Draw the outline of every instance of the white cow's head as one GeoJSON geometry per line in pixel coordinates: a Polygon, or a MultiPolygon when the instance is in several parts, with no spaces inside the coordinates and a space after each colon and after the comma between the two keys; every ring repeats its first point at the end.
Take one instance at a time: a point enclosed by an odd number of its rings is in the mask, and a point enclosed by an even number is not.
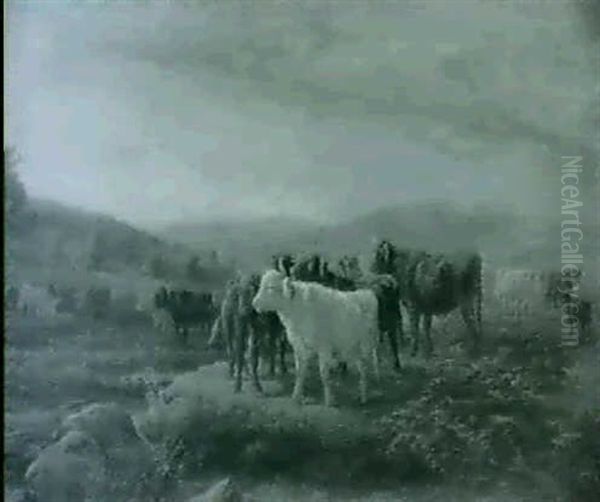
{"type": "Polygon", "coordinates": [[[280,272],[275,270],[268,270],[262,277],[259,289],[252,302],[254,309],[258,312],[274,311],[294,297],[295,289],[291,279],[280,272]]]}

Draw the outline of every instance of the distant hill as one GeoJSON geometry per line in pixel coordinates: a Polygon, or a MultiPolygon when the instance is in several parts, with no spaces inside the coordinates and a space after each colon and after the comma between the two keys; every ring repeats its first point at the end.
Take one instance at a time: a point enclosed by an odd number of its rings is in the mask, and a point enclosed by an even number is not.
{"type": "Polygon", "coordinates": [[[6,236],[6,262],[8,274],[25,275],[29,281],[32,276],[46,283],[49,277],[68,278],[70,282],[87,282],[91,273],[95,277],[111,278],[112,282],[127,284],[133,277],[146,278],[153,282],[157,279],[183,286],[196,287],[203,281],[190,279],[186,273],[186,266],[193,256],[198,256],[199,272],[205,271],[205,283],[223,282],[231,274],[230,270],[209,261],[209,253],[196,250],[179,243],[172,243],[109,216],[65,206],[53,201],[30,199],[27,206],[26,220],[19,231],[6,236]],[[152,273],[153,262],[158,262],[164,268],[162,277],[152,273]]]}
{"type": "MultiPolygon", "coordinates": [[[[440,201],[382,207],[359,217],[334,224],[323,224],[298,218],[234,219],[198,222],[181,222],[150,231],[139,229],[111,217],[64,206],[54,202],[31,199],[28,208],[29,219],[18,235],[8,236],[6,250],[7,273],[26,270],[36,275],[55,275],[108,274],[126,283],[132,276],[152,278],[152,262],[160,259],[164,269],[163,281],[185,285],[222,283],[235,269],[256,270],[268,265],[272,254],[280,252],[314,251],[323,253],[333,258],[346,254],[360,254],[364,264],[372,252],[376,241],[385,238],[401,246],[438,251],[477,249],[484,253],[485,260],[493,266],[511,266],[556,269],[560,266],[560,223],[520,215],[515,209],[481,205],[469,208],[449,202],[440,201]],[[186,266],[193,256],[198,256],[199,277],[192,281],[186,266]]],[[[586,227],[582,247],[587,268],[598,267],[600,232],[596,225],[586,227]]]]}
{"type": "MultiPolygon", "coordinates": [[[[242,267],[260,267],[267,263],[270,255],[282,251],[319,251],[335,257],[349,252],[366,256],[370,254],[377,239],[388,238],[399,245],[436,251],[446,251],[462,249],[477,249],[484,253],[485,258],[497,266],[519,266],[537,268],[556,268],[560,266],[560,224],[553,224],[546,220],[521,215],[514,208],[479,205],[469,208],[447,201],[435,201],[408,205],[387,206],[350,220],[327,225],[284,217],[249,221],[233,220],[209,223],[190,223],[170,225],[157,233],[176,242],[212,247],[242,267]]],[[[595,256],[593,243],[598,241],[598,228],[589,228],[585,252],[589,258],[590,265],[595,256]]]]}

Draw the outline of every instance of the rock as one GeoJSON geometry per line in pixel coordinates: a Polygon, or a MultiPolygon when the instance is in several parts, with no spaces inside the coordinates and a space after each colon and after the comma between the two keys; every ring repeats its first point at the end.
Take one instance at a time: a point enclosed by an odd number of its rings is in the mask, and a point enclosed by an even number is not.
{"type": "Polygon", "coordinates": [[[243,502],[243,497],[237,485],[228,477],[218,482],[203,494],[192,498],[187,502],[243,502]]]}
{"type": "Polygon", "coordinates": [[[87,498],[93,500],[104,499],[112,494],[128,498],[145,490],[152,490],[151,486],[157,479],[153,453],[149,445],[138,435],[130,415],[116,404],[94,404],[66,417],[59,431],[60,439],[43,450],[27,471],[26,479],[30,487],[45,500],[83,500],[87,498]]]}
{"type": "Polygon", "coordinates": [[[72,430],[77,430],[84,431],[92,436],[100,446],[106,448],[119,443],[136,443],[140,440],[131,417],[126,411],[116,404],[112,403],[101,404],[95,403],[84,408],[78,412],[70,415],[64,420],[62,428],[67,431],[72,430]]]}
{"type": "Polygon", "coordinates": [[[29,467],[26,473],[26,481],[36,494],[44,500],[53,501],[59,501],[82,500],[100,495],[105,481],[105,467],[102,452],[92,437],[80,431],[71,431],[55,443],[42,450],[38,457],[29,467]]]}

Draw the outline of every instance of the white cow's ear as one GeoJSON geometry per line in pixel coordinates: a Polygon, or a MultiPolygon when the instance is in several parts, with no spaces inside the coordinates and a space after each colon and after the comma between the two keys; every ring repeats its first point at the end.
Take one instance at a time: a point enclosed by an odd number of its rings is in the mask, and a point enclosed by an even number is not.
{"type": "Polygon", "coordinates": [[[286,277],[283,281],[283,293],[286,298],[291,299],[294,297],[295,293],[295,288],[290,278],[286,277]]]}

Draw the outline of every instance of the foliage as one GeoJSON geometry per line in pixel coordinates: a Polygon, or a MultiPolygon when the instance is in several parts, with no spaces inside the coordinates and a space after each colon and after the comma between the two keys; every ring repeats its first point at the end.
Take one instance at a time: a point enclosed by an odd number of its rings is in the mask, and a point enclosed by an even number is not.
{"type": "Polygon", "coordinates": [[[200,260],[198,256],[195,255],[191,257],[186,266],[186,273],[187,277],[193,280],[197,280],[197,281],[201,280],[206,276],[206,272],[200,263],[200,260]]]}
{"type": "Polygon", "coordinates": [[[557,432],[556,422],[551,420],[556,412],[548,407],[539,392],[542,387],[539,377],[534,370],[525,366],[502,367],[497,359],[483,358],[476,363],[461,363],[449,359],[433,366],[427,385],[421,394],[381,420],[386,455],[412,463],[416,475],[458,477],[468,482],[491,478],[499,469],[524,475],[523,461],[533,465],[543,460],[543,452],[557,432]]]}
{"type": "Polygon", "coordinates": [[[554,472],[564,489],[569,500],[582,502],[596,500],[600,490],[600,407],[585,412],[575,420],[571,427],[560,426],[560,432],[552,442],[553,448],[554,472]]]}
{"type": "Polygon", "coordinates": [[[84,302],[84,311],[96,319],[106,318],[108,316],[111,304],[111,292],[109,288],[105,287],[92,286],[87,290],[84,302]]]}
{"type": "Polygon", "coordinates": [[[157,254],[151,258],[148,267],[150,275],[154,278],[158,279],[162,279],[166,278],[169,274],[169,265],[165,257],[161,254],[157,254]]]}
{"type": "Polygon", "coordinates": [[[10,230],[16,229],[19,225],[20,221],[24,214],[27,204],[27,194],[24,186],[17,172],[17,167],[19,163],[19,159],[15,150],[11,148],[4,150],[4,171],[5,193],[5,216],[7,225],[10,230]]]}
{"type": "Polygon", "coordinates": [[[58,288],[51,286],[50,292],[54,297],[58,299],[56,306],[56,313],[67,313],[71,314],[75,313],[78,309],[77,290],[73,287],[62,287],[58,288]]]}

